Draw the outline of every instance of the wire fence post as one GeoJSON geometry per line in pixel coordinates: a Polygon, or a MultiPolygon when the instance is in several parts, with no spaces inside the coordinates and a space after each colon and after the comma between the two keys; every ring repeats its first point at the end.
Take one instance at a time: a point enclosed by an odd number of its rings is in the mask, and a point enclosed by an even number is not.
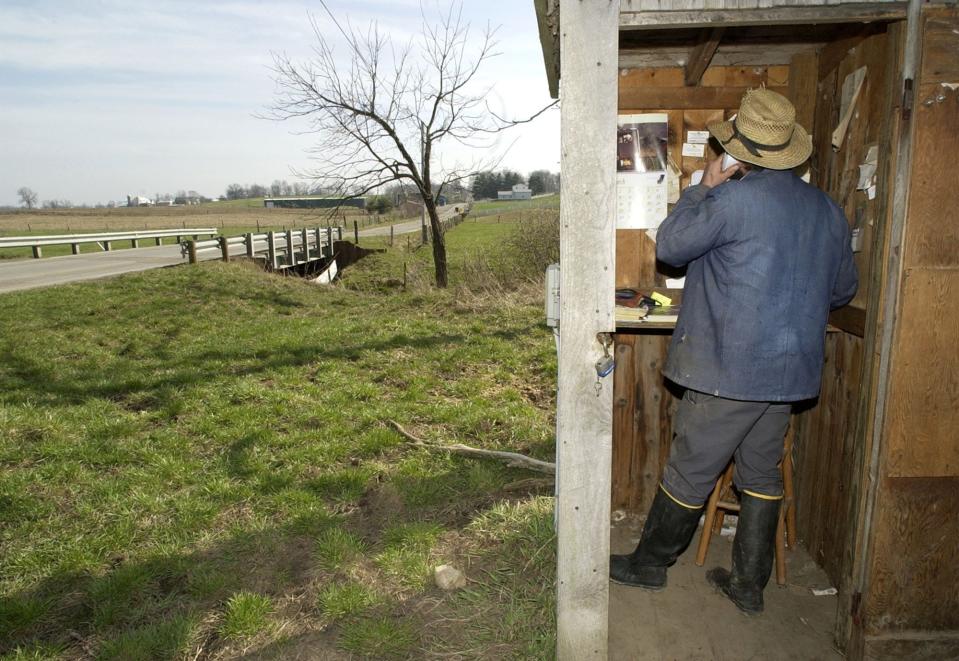
{"type": "Polygon", "coordinates": [[[394,247],[394,225],[390,224],[390,247],[394,247]]]}
{"type": "Polygon", "coordinates": [[[357,246],[359,242],[358,225],[358,224],[356,220],[353,221],[354,235],[354,242],[357,246]]]}

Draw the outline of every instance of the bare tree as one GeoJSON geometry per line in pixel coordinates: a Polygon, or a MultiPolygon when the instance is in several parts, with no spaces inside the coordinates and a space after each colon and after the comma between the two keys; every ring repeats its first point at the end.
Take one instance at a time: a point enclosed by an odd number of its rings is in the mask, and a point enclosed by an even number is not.
{"type": "Polygon", "coordinates": [[[312,59],[297,63],[285,55],[274,54],[274,75],[279,90],[269,117],[282,120],[306,117],[317,142],[311,151],[320,165],[307,174],[334,195],[361,196],[396,182],[409,184],[423,201],[430,223],[436,283],[440,288],[448,285],[445,238],[436,202],[445,187],[495,165],[499,158],[488,156],[486,162],[443,164],[439,146],[455,143],[487,152],[495,145],[493,134],[515,124],[492,113],[486,103],[490,89],[476,89],[477,73],[485,61],[495,54],[494,30],[487,27],[480,36],[472,35],[470,24],[463,19],[461,4],[455,3],[432,23],[424,14],[419,38],[398,46],[373,23],[365,32],[343,27],[323,4],[347,45],[345,60],[335,58],[332,43],[313,20],[316,42],[312,59]]]}
{"type": "Polygon", "coordinates": [[[17,193],[20,198],[21,205],[31,210],[37,206],[38,198],[38,194],[28,187],[22,187],[18,189],[17,193]]]}

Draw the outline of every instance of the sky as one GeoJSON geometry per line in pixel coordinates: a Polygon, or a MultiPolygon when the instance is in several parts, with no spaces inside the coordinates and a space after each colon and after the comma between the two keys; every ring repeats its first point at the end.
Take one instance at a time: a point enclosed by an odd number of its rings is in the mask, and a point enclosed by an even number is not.
{"type": "MultiPolygon", "coordinates": [[[[277,92],[270,67],[275,53],[283,53],[300,62],[311,57],[315,38],[309,17],[338,45],[337,33],[319,2],[241,0],[124,2],[110,1],[3,0],[0,4],[0,206],[19,205],[17,190],[26,185],[42,200],[68,200],[75,204],[104,203],[131,195],[151,196],[191,189],[211,197],[223,194],[229,183],[269,185],[275,179],[298,180],[293,172],[309,170],[311,137],[303,134],[307,124],[263,119],[277,92]]],[[[495,112],[514,118],[527,117],[550,102],[532,0],[463,0],[463,12],[478,36],[487,24],[496,28],[497,54],[483,65],[476,89],[493,88],[487,99],[495,112]]],[[[422,14],[419,0],[326,0],[337,20],[363,29],[372,21],[401,44],[419,33],[423,14],[431,18],[448,0],[424,0],[422,14]]],[[[536,169],[559,170],[559,111],[553,108],[531,123],[509,129],[490,153],[503,156],[501,166],[527,173],[536,169]]],[[[458,146],[444,154],[444,163],[462,162],[475,157],[458,146]]]]}

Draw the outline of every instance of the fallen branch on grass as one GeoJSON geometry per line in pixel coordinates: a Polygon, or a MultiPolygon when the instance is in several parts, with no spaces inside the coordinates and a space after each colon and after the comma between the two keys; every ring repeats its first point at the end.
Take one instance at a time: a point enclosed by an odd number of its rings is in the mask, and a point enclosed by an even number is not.
{"type": "Polygon", "coordinates": [[[476,448],[461,444],[448,445],[429,442],[417,437],[410,433],[395,421],[389,419],[388,423],[399,433],[410,441],[412,445],[434,451],[441,451],[464,456],[496,459],[505,462],[507,466],[523,468],[533,471],[555,475],[555,463],[541,461],[525,455],[513,452],[488,450],[476,448]]]}

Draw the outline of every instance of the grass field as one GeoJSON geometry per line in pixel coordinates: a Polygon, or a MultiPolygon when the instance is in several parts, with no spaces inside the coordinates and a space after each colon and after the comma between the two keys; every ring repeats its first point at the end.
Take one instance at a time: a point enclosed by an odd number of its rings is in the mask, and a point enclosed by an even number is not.
{"type": "Polygon", "coordinates": [[[482,217],[491,215],[521,212],[537,209],[547,209],[558,210],[560,201],[560,194],[542,196],[522,201],[482,201],[474,204],[471,215],[475,217],[482,217]]]}
{"type": "Polygon", "coordinates": [[[555,374],[554,342],[543,324],[538,288],[500,286],[492,295],[466,285],[475,257],[491,245],[509,245],[525,218],[506,217],[466,222],[448,233],[454,287],[443,293],[428,288],[428,248],[409,253],[399,247],[350,267],[343,284],[331,289],[264,273],[245,263],[186,266],[84,284],[0,296],[0,655],[6,659],[172,659],[285,658],[546,659],[552,657],[554,556],[550,488],[515,491],[505,487],[531,474],[487,462],[452,457],[412,447],[387,422],[393,419],[425,439],[517,450],[542,458],[552,457],[555,374]],[[446,594],[431,584],[432,567],[450,563],[467,573],[468,587],[446,594]],[[405,265],[412,277],[405,291],[396,284],[405,265]]]}

